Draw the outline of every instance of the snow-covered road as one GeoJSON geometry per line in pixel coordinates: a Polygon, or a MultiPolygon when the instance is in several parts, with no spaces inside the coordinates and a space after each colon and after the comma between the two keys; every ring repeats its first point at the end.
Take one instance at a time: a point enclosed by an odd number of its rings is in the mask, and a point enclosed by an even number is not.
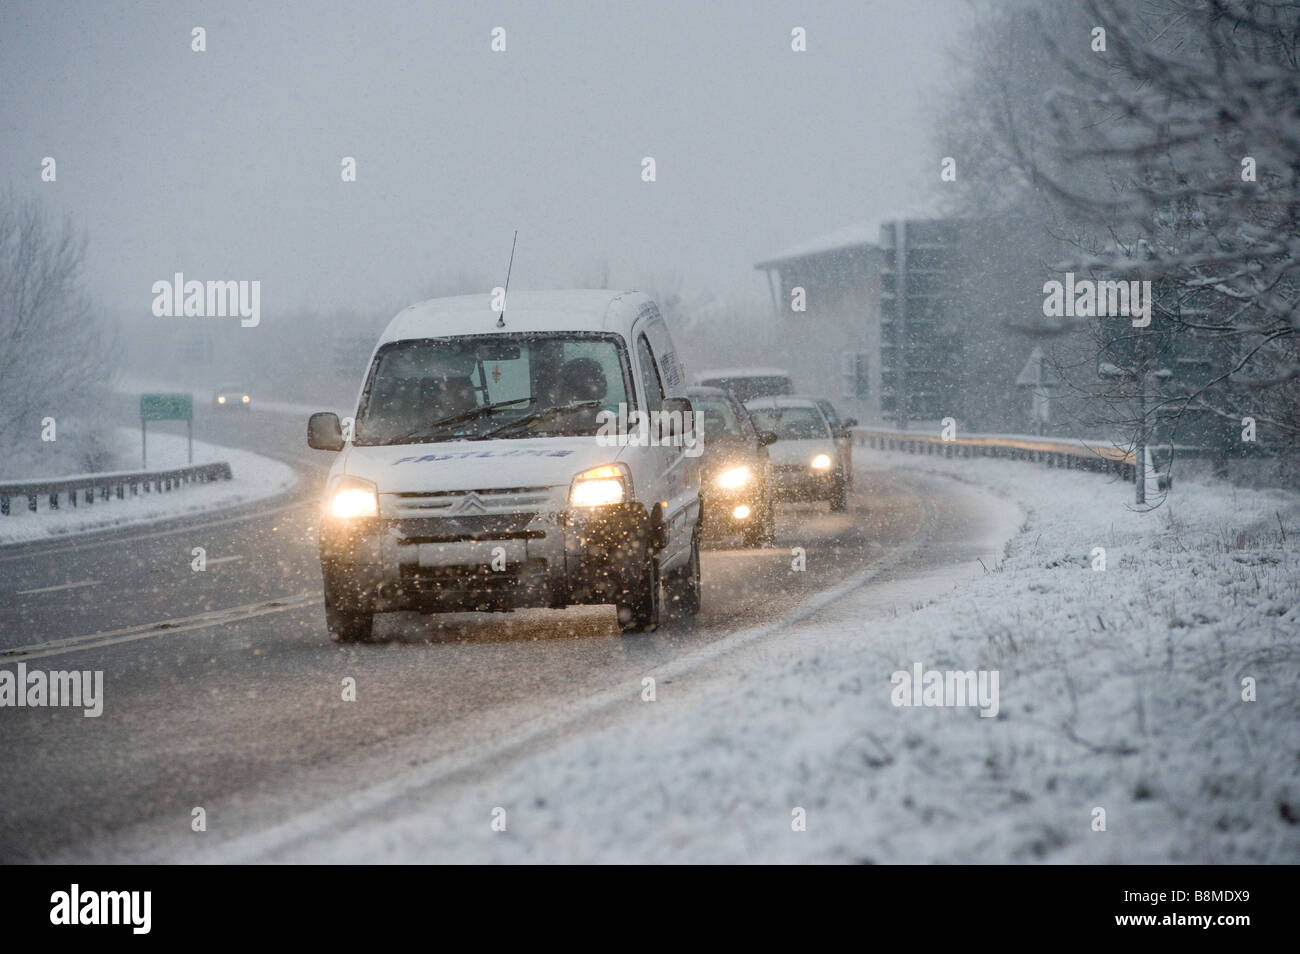
{"type": "Polygon", "coordinates": [[[1127,489],[1101,476],[998,461],[949,461],[863,452],[859,467],[919,468],[948,476],[951,499],[982,500],[986,522],[949,560],[923,570],[906,560],[864,575],[775,625],[741,633],[657,672],[655,702],[636,684],[591,712],[573,712],[569,736],[465,778],[465,764],[425,767],[374,790],[232,846],[227,858],[324,861],[771,862],[1295,862],[1300,860],[1300,698],[1300,565],[1295,544],[1300,507],[1294,495],[1183,483],[1164,509],[1141,515],[1127,509],[1127,489]],[[898,707],[891,674],[922,669],[998,672],[997,717],[984,719],[976,708],[898,707]]]}

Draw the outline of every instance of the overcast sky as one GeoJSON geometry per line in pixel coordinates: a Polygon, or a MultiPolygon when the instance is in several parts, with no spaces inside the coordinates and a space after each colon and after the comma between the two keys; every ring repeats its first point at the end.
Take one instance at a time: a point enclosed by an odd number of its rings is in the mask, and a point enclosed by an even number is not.
{"type": "Polygon", "coordinates": [[[753,261],[838,227],[922,203],[939,181],[932,126],[965,6],[955,0],[859,0],[781,3],[387,3],[6,3],[0,6],[0,189],[41,197],[88,231],[91,290],[109,310],[148,314],[152,283],[182,270],[189,279],[261,279],[264,318],[281,309],[386,303],[429,282],[463,274],[501,283],[513,229],[521,231],[512,286],[537,288],[598,276],[607,260],[611,284],[647,286],[677,274],[686,286],[732,296],[763,288],[753,261]],[[343,156],[357,158],[358,182],[339,181],[343,156]],[[57,183],[39,181],[43,156],[57,159],[57,183]],[[191,28],[206,28],[207,53],[191,52],[191,28]],[[791,52],[791,29],[806,28],[808,52],[791,52]],[[505,27],[507,52],[491,52],[491,29],[505,27]],[[657,182],[640,180],[644,156],[657,160],[657,182]]]}

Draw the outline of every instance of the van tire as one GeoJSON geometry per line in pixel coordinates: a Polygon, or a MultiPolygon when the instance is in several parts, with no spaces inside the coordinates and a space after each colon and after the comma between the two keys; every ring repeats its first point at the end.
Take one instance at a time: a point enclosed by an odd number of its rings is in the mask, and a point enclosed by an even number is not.
{"type": "Polygon", "coordinates": [[[662,609],[661,583],[657,555],[647,550],[645,568],[640,579],[632,582],[631,587],[620,594],[620,600],[616,605],[620,631],[625,634],[653,632],[658,628],[662,609]]]}
{"type": "Polygon", "coordinates": [[[665,583],[665,599],[669,615],[675,618],[692,617],[699,613],[701,604],[699,532],[698,526],[692,536],[690,557],[685,565],[669,573],[665,583]]]}
{"type": "Polygon", "coordinates": [[[327,602],[326,607],[327,625],[332,639],[341,643],[358,643],[367,642],[372,638],[374,612],[345,611],[335,608],[327,602]]]}

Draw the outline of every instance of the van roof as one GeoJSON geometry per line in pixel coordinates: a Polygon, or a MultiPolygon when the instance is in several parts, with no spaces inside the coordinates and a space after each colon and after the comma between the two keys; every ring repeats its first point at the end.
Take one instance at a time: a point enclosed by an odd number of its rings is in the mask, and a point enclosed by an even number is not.
{"type": "Polygon", "coordinates": [[[647,295],[634,291],[590,290],[567,290],[563,291],[518,291],[507,296],[504,327],[497,327],[498,314],[492,309],[490,293],[432,299],[408,306],[393,318],[380,338],[379,345],[398,340],[480,334],[556,331],[615,332],[630,338],[633,323],[648,308],[657,316],[659,310],[647,295]]]}

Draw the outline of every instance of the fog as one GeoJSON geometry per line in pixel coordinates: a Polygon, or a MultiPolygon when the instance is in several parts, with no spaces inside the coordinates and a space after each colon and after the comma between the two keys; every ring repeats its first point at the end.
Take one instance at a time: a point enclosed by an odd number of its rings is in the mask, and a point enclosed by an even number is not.
{"type": "Polygon", "coordinates": [[[853,3],[449,4],[371,2],[363,4],[6,4],[1,12],[0,180],[17,198],[36,197],[88,233],[87,283],[97,307],[108,313],[148,316],[152,283],[182,271],[188,278],[261,280],[265,320],[290,311],[386,305],[433,283],[461,279],[489,286],[502,282],[514,229],[520,236],[512,284],[525,287],[604,283],[648,287],[667,281],[727,297],[767,297],[754,261],[791,243],[919,201],[938,179],[932,126],[951,47],[963,20],[964,3],[853,3]],[[794,27],[807,30],[807,53],[790,50],[794,27]],[[356,158],[357,181],[341,182],[341,160],[356,158]],[[206,53],[191,50],[192,28],[206,29],[206,53]],[[41,182],[41,162],[56,159],[57,181],[41,182]],[[642,182],[642,159],[655,158],[656,182],[642,182]],[[490,50],[494,27],[505,28],[506,51],[490,50]]]}

